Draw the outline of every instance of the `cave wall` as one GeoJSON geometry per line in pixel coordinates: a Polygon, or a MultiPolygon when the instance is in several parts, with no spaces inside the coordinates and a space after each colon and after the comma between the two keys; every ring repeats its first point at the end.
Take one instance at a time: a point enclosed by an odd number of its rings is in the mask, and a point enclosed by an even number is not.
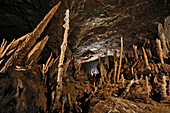
{"type": "Polygon", "coordinates": [[[18,38],[23,35],[27,33],[32,31],[36,26],[43,18],[48,11],[50,9],[49,0],[0,0],[0,37],[2,38],[6,38],[10,40],[14,38],[18,38]]]}
{"type": "MultiPolygon", "coordinates": [[[[125,49],[128,49],[132,44],[136,44],[140,45],[145,38],[153,39],[157,37],[157,22],[162,22],[163,19],[169,15],[170,3],[167,1],[161,0],[118,0],[120,1],[114,0],[63,0],[59,9],[45,30],[44,34],[41,35],[44,37],[46,33],[50,37],[43,55],[48,56],[50,55],[44,53],[51,53],[48,51],[51,51],[57,55],[58,55],[60,47],[62,41],[63,33],[64,12],[66,9],[70,9],[70,30],[69,34],[68,43],[70,49],[74,54],[75,58],[80,58],[80,56],[88,50],[90,50],[101,56],[107,44],[109,44],[109,50],[111,55],[114,48],[119,49],[120,36],[124,36],[125,49]],[[94,46],[98,47],[93,50],[94,46]]],[[[52,7],[60,1],[58,0],[0,0],[0,39],[5,38],[11,40],[19,37],[33,30],[36,26],[42,19],[49,10],[52,7]]]]}
{"type": "Polygon", "coordinates": [[[77,3],[70,14],[76,15],[71,18],[71,24],[70,35],[69,39],[73,49],[75,58],[75,59],[79,60],[77,62],[84,60],[88,61],[91,59],[97,59],[99,55],[104,56],[106,49],[107,45],[109,45],[109,55],[113,55],[114,48],[120,50],[120,37],[124,37],[124,49],[126,50],[130,49],[133,44],[141,46],[145,38],[153,40],[158,37],[157,32],[157,28],[158,22],[163,22],[162,20],[166,18],[170,13],[170,7],[169,3],[165,3],[165,1],[161,1],[155,0],[156,1],[148,0],[118,0],[120,1],[114,0],[86,0],[77,3]],[[92,52],[94,54],[88,54],[92,52]],[[72,12],[76,12],[75,14],[72,12]]]}

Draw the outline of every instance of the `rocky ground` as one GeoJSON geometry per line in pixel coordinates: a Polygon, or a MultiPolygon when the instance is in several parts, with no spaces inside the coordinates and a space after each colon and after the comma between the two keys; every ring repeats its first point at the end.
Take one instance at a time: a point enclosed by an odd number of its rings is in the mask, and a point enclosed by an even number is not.
{"type": "Polygon", "coordinates": [[[170,5],[169,1],[164,0],[160,1],[145,0],[140,1],[120,0],[66,0],[59,2],[59,0],[14,0],[12,1],[0,0],[0,12],[1,16],[0,21],[0,37],[1,42],[0,51],[0,112],[4,113],[37,112],[43,113],[44,112],[96,112],[118,112],[122,113],[137,112],[163,112],[167,113],[170,112],[170,78],[169,80],[170,67],[169,52],[170,48],[169,44],[170,36],[170,16],[169,18],[170,5]],[[64,19],[66,9],[69,9],[69,28],[67,46],[66,52],[60,47],[67,36],[67,32],[63,33],[67,26],[63,29],[63,25],[68,19],[64,19]],[[64,53],[65,58],[61,54],[64,53]],[[63,60],[63,64],[60,62],[63,60]]]}

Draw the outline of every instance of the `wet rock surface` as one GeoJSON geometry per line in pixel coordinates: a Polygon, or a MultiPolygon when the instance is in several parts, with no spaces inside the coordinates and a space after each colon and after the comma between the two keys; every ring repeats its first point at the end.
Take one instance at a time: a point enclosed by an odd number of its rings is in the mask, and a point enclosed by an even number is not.
{"type": "Polygon", "coordinates": [[[161,104],[153,105],[146,104],[140,103],[135,103],[131,101],[120,98],[114,97],[109,97],[107,98],[102,100],[92,99],[92,105],[89,111],[89,113],[130,113],[134,112],[135,113],[142,113],[146,112],[147,113],[149,112],[156,113],[158,112],[163,113],[163,112],[168,113],[170,110],[169,106],[162,106],[161,104]]]}
{"type": "Polygon", "coordinates": [[[144,40],[144,38],[153,39],[155,38],[156,29],[153,29],[157,26],[156,22],[160,22],[162,18],[160,17],[165,18],[163,17],[169,14],[168,7],[163,6],[160,2],[151,1],[147,0],[143,1],[120,1],[118,2],[113,0],[99,1],[91,0],[93,1],[86,1],[82,2],[82,7],[81,11],[77,14],[76,18],[76,22],[73,18],[72,23],[76,26],[70,34],[70,39],[73,46],[74,54],[75,58],[79,61],[80,60],[87,60],[80,56],[84,54],[88,51],[91,51],[96,54],[86,54],[89,59],[97,59],[99,55],[104,57],[105,50],[107,46],[109,47],[108,52],[109,55],[113,55],[114,48],[115,49],[120,49],[120,37],[124,37],[124,41],[125,45],[124,46],[125,50],[126,50],[132,47],[131,45],[136,44],[140,46],[144,40]],[[149,29],[152,28],[152,30],[149,29]]]}
{"type": "MultiPolygon", "coordinates": [[[[125,49],[127,49],[133,44],[141,45],[145,38],[151,39],[155,39],[157,30],[157,22],[161,22],[163,18],[167,17],[169,13],[169,2],[156,0],[156,1],[149,0],[141,1],[129,1],[119,0],[118,2],[115,0],[86,0],[82,1],[76,0],[65,0],[61,3],[61,7],[58,12],[51,21],[45,30],[44,34],[48,34],[50,38],[47,44],[47,47],[44,51],[52,50],[57,56],[61,44],[63,32],[63,26],[64,11],[68,8],[70,9],[71,21],[69,36],[68,41],[69,47],[78,63],[85,58],[80,56],[84,54],[89,50],[94,52],[96,54],[87,54],[86,58],[87,57],[96,59],[97,55],[104,56],[105,49],[108,44],[109,46],[109,54],[113,56],[113,49],[120,49],[120,37],[123,35],[125,44],[125,49]]],[[[54,6],[59,0],[55,1],[51,0],[47,1],[32,0],[25,0],[27,1],[19,0],[12,1],[0,0],[1,8],[1,22],[0,26],[1,32],[1,37],[7,38],[11,40],[29,32],[41,21],[44,15],[48,12],[50,8],[54,6]]]]}

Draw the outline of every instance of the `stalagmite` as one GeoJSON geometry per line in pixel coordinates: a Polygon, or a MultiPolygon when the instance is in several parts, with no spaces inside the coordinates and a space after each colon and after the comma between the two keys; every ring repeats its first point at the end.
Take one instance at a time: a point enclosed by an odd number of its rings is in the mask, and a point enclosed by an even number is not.
{"type": "Polygon", "coordinates": [[[123,89],[125,86],[125,82],[123,74],[121,76],[121,82],[123,89]]]}
{"type": "Polygon", "coordinates": [[[117,56],[117,52],[118,51],[114,50],[114,83],[116,83],[116,79],[117,69],[117,60],[118,60],[117,56]]]}
{"type": "Polygon", "coordinates": [[[169,77],[169,81],[168,90],[168,96],[170,96],[170,79],[169,77]]]}
{"type": "Polygon", "coordinates": [[[143,52],[143,53],[145,61],[146,66],[150,71],[151,69],[149,65],[147,55],[144,48],[142,46],[143,52]]]}
{"type": "Polygon", "coordinates": [[[107,44],[106,53],[105,60],[104,64],[107,65],[108,69],[109,68],[109,64],[108,51],[108,46],[107,44]]]}
{"type": "Polygon", "coordinates": [[[2,58],[5,54],[6,56],[6,54],[9,49],[13,44],[15,40],[15,39],[6,47],[5,47],[7,43],[7,42],[6,40],[4,44],[3,45],[4,39],[3,41],[0,48],[0,58],[2,58]]]}
{"type": "Polygon", "coordinates": [[[58,75],[56,76],[57,78],[56,79],[58,83],[57,88],[56,86],[57,94],[57,100],[55,101],[58,101],[59,97],[60,99],[62,88],[62,78],[64,69],[63,68],[63,63],[65,55],[65,53],[67,46],[68,31],[69,29],[69,9],[67,9],[65,15],[66,15],[64,19],[65,20],[65,24],[63,26],[65,29],[63,42],[61,46],[61,52],[59,61],[58,70],[58,75]]]}
{"type": "Polygon", "coordinates": [[[65,101],[63,98],[62,103],[62,113],[64,113],[64,109],[65,101]]]}
{"type": "Polygon", "coordinates": [[[68,93],[68,100],[70,108],[71,111],[73,108],[72,101],[71,103],[70,93],[68,93]]]}
{"type": "Polygon", "coordinates": [[[147,52],[150,59],[152,59],[152,54],[150,49],[146,49],[147,52]]]}
{"type": "Polygon", "coordinates": [[[137,46],[133,45],[134,55],[135,53],[135,58],[138,59],[137,46]]]}
{"type": "Polygon", "coordinates": [[[126,62],[127,64],[128,62],[128,60],[124,51],[123,52],[124,58],[126,62]]]}
{"type": "Polygon", "coordinates": [[[167,97],[166,88],[167,84],[166,80],[166,76],[164,75],[163,75],[162,80],[162,86],[161,84],[162,89],[161,93],[163,98],[166,98],[167,97]]]}
{"type": "Polygon", "coordinates": [[[159,23],[158,28],[158,33],[162,43],[164,55],[165,58],[168,58],[169,54],[169,51],[167,46],[165,34],[164,33],[165,31],[161,23],[159,23]]]}
{"type": "MultiPolygon", "coordinates": [[[[137,64],[139,60],[137,60],[133,65],[131,68],[132,75],[134,75],[136,81],[137,79],[138,81],[138,78],[135,72],[134,73],[134,68],[137,64]]],[[[139,82],[136,83],[139,84],[139,82]]]]}
{"type": "Polygon", "coordinates": [[[170,20],[170,16],[169,16],[165,19],[164,26],[164,32],[166,39],[166,43],[169,50],[170,50],[170,44],[169,46],[170,42],[169,44],[170,40],[170,25],[169,27],[170,20]]]}
{"type": "Polygon", "coordinates": [[[29,34],[29,33],[21,37],[14,41],[12,45],[9,49],[10,50],[14,49],[16,47],[20,45],[18,44],[20,44],[26,39],[29,34]]]}
{"type": "Polygon", "coordinates": [[[139,82],[137,81],[131,80],[129,84],[127,85],[125,90],[123,91],[122,96],[127,96],[125,95],[129,92],[130,88],[133,84],[134,83],[139,82]]]}
{"type": "MultiPolygon", "coordinates": [[[[150,59],[152,59],[152,57],[151,48],[146,48],[146,51],[150,59]]],[[[147,43],[150,47],[151,45],[151,44],[149,40],[147,38],[147,43]]]]}
{"type": "Polygon", "coordinates": [[[148,77],[146,76],[145,75],[146,84],[147,96],[149,97],[150,90],[149,85],[148,77]]]}
{"type": "Polygon", "coordinates": [[[137,60],[133,65],[131,68],[132,75],[134,75],[134,69],[133,69],[137,64],[139,60],[137,60]]]}
{"type": "Polygon", "coordinates": [[[165,42],[166,39],[164,34],[162,34],[160,38],[161,38],[162,46],[163,44],[164,57],[167,58],[168,58],[169,54],[169,51],[166,44],[166,40],[165,42]]]}
{"type": "Polygon", "coordinates": [[[22,65],[24,63],[23,60],[26,55],[30,50],[32,47],[36,42],[36,41],[40,36],[44,30],[48,23],[51,19],[57,10],[61,3],[60,1],[56,6],[54,6],[44,18],[37,26],[34,30],[33,32],[29,33],[26,37],[25,41],[21,44],[15,52],[8,60],[5,64],[3,68],[0,71],[2,73],[6,73],[6,72],[11,66],[13,67],[11,68],[16,67],[12,65],[22,65]],[[13,63],[15,62],[16,64],[13,63]]]}
{"type": "Polygon", "coordinates": [[[67,70],[71,61],[71,59],[67,60],[65,64],[64,75],[66,75],[67,70]]]}
{"type": "Polygon", "coordinates": [[[158,79],[156,75],[154,78],[154,83],[157,84],[158,83],[158,79]]]}
{"type": "Polygon", "coordinates": [[[135,72],[135,80],[139,80],[137,74],[135,72]]]}
{"type": "Polygon", "coordinates": [[[6,39],[3,39],[0,49],[0,54],[2,57],[2,54],[7,43],[8,42],[4,40],[6,39]]]}
{"type": "Polygon", "coordinates": [[[110,85],[111,81],[111,77],[113,72],[113,68],[108,74],[108,81],[107,81],[110,85]]]}
{"type": "Polygon", "coordinates": [[[122,59],[123,46],[123,37],[121,37],[121,48],[120,55],[119,66],[117,78],[117,81],[119,81],[120,71],[121,71],[122,59]]]}
{"type": "Polygon", "coordinates": [[[159,58],[160,56],[161,64],[164,64],[164,60],[163,53],[161,46],[161,43],[159,39],[156,39],[157,47],[158,48],[157,51],[159,58]]]}
{"type": "Polygon", "coordinates": [[[139,80],[143,80],[143,76],[142,74],[139,80]]]}
{"type": "Polygon", "coordinates": [[[33,62],[37,62],[35,61],[37,60],[39,56],[46,44],[49,38],[48,35],[44,38],[44,39],[37,43],[34,47],[29,53],[27,57],[26,64],[29,64],[33,59],[33,62]]]}
{"type": "Polygon", "coordinates": [[[103,85],[101,84],[106,82],[105,81],[106,75],[105,77],[106,72],[104,71],[106,71],[103,65],[103,63],[100,56],[98,57],[99,59],[99,64],[101,76],[100,85],[103,85]]]}

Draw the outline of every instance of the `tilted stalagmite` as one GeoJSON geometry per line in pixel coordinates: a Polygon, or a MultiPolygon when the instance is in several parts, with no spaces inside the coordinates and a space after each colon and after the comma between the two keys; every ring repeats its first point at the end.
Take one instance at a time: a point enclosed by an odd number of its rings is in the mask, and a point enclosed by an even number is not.
{"type": "Polygon", "coordinates": [[[29,53],[27,57],[26,63],[24,64],[29,64],[33,59],[33,62],[37,62],[35,61],[37,60],[39,56],[46,44],[49,38],[48,34],[44,39],[37,43],[34,47],[29,53]]]}
{"type": "Polygon", "coordinates": [[[29,34],[29,33],[21,37],[14,41],[12,45],[10,46],[9,50],[11,50],[18,46],[20,45],[18,44],[20,44],[26,39],[29,34]]]}
{"type": "Polygon", "coordinates": [[[13,44],[13,42],[16,40],[13,40],[6,48],[7,40],[6,42],[4,38],[0,48],[0,58],[1,58],[6,54],[9,49],[13,44]]]}
{"type": "Polygon", "coordinates": [[[4,38],[3,41],[1,44],[0,51],[0,55],[2,56],[3,51],[7,43],[7,40],[6,42],[4,38]]]}
{"type": "Polygon", "coordinates": [[[8,69],[10,66],[14,65],[14,60],[16,64],[21,65],[22,65],[23,58],[25,58],[27,53],[29,52],[32,47],[35,43],[36,41],[40,36],[44,30],[50,20],[53,16],[57,10],[61,3],[60,1],[56,6],[53,7],[50,11],[39,24],[34,30],[33,32],[29,33],[26,37],[25,41],[21,44],[15,52],[8,60],[5,65],[0,71],[1,73],[5,73],[8,69]]]}

